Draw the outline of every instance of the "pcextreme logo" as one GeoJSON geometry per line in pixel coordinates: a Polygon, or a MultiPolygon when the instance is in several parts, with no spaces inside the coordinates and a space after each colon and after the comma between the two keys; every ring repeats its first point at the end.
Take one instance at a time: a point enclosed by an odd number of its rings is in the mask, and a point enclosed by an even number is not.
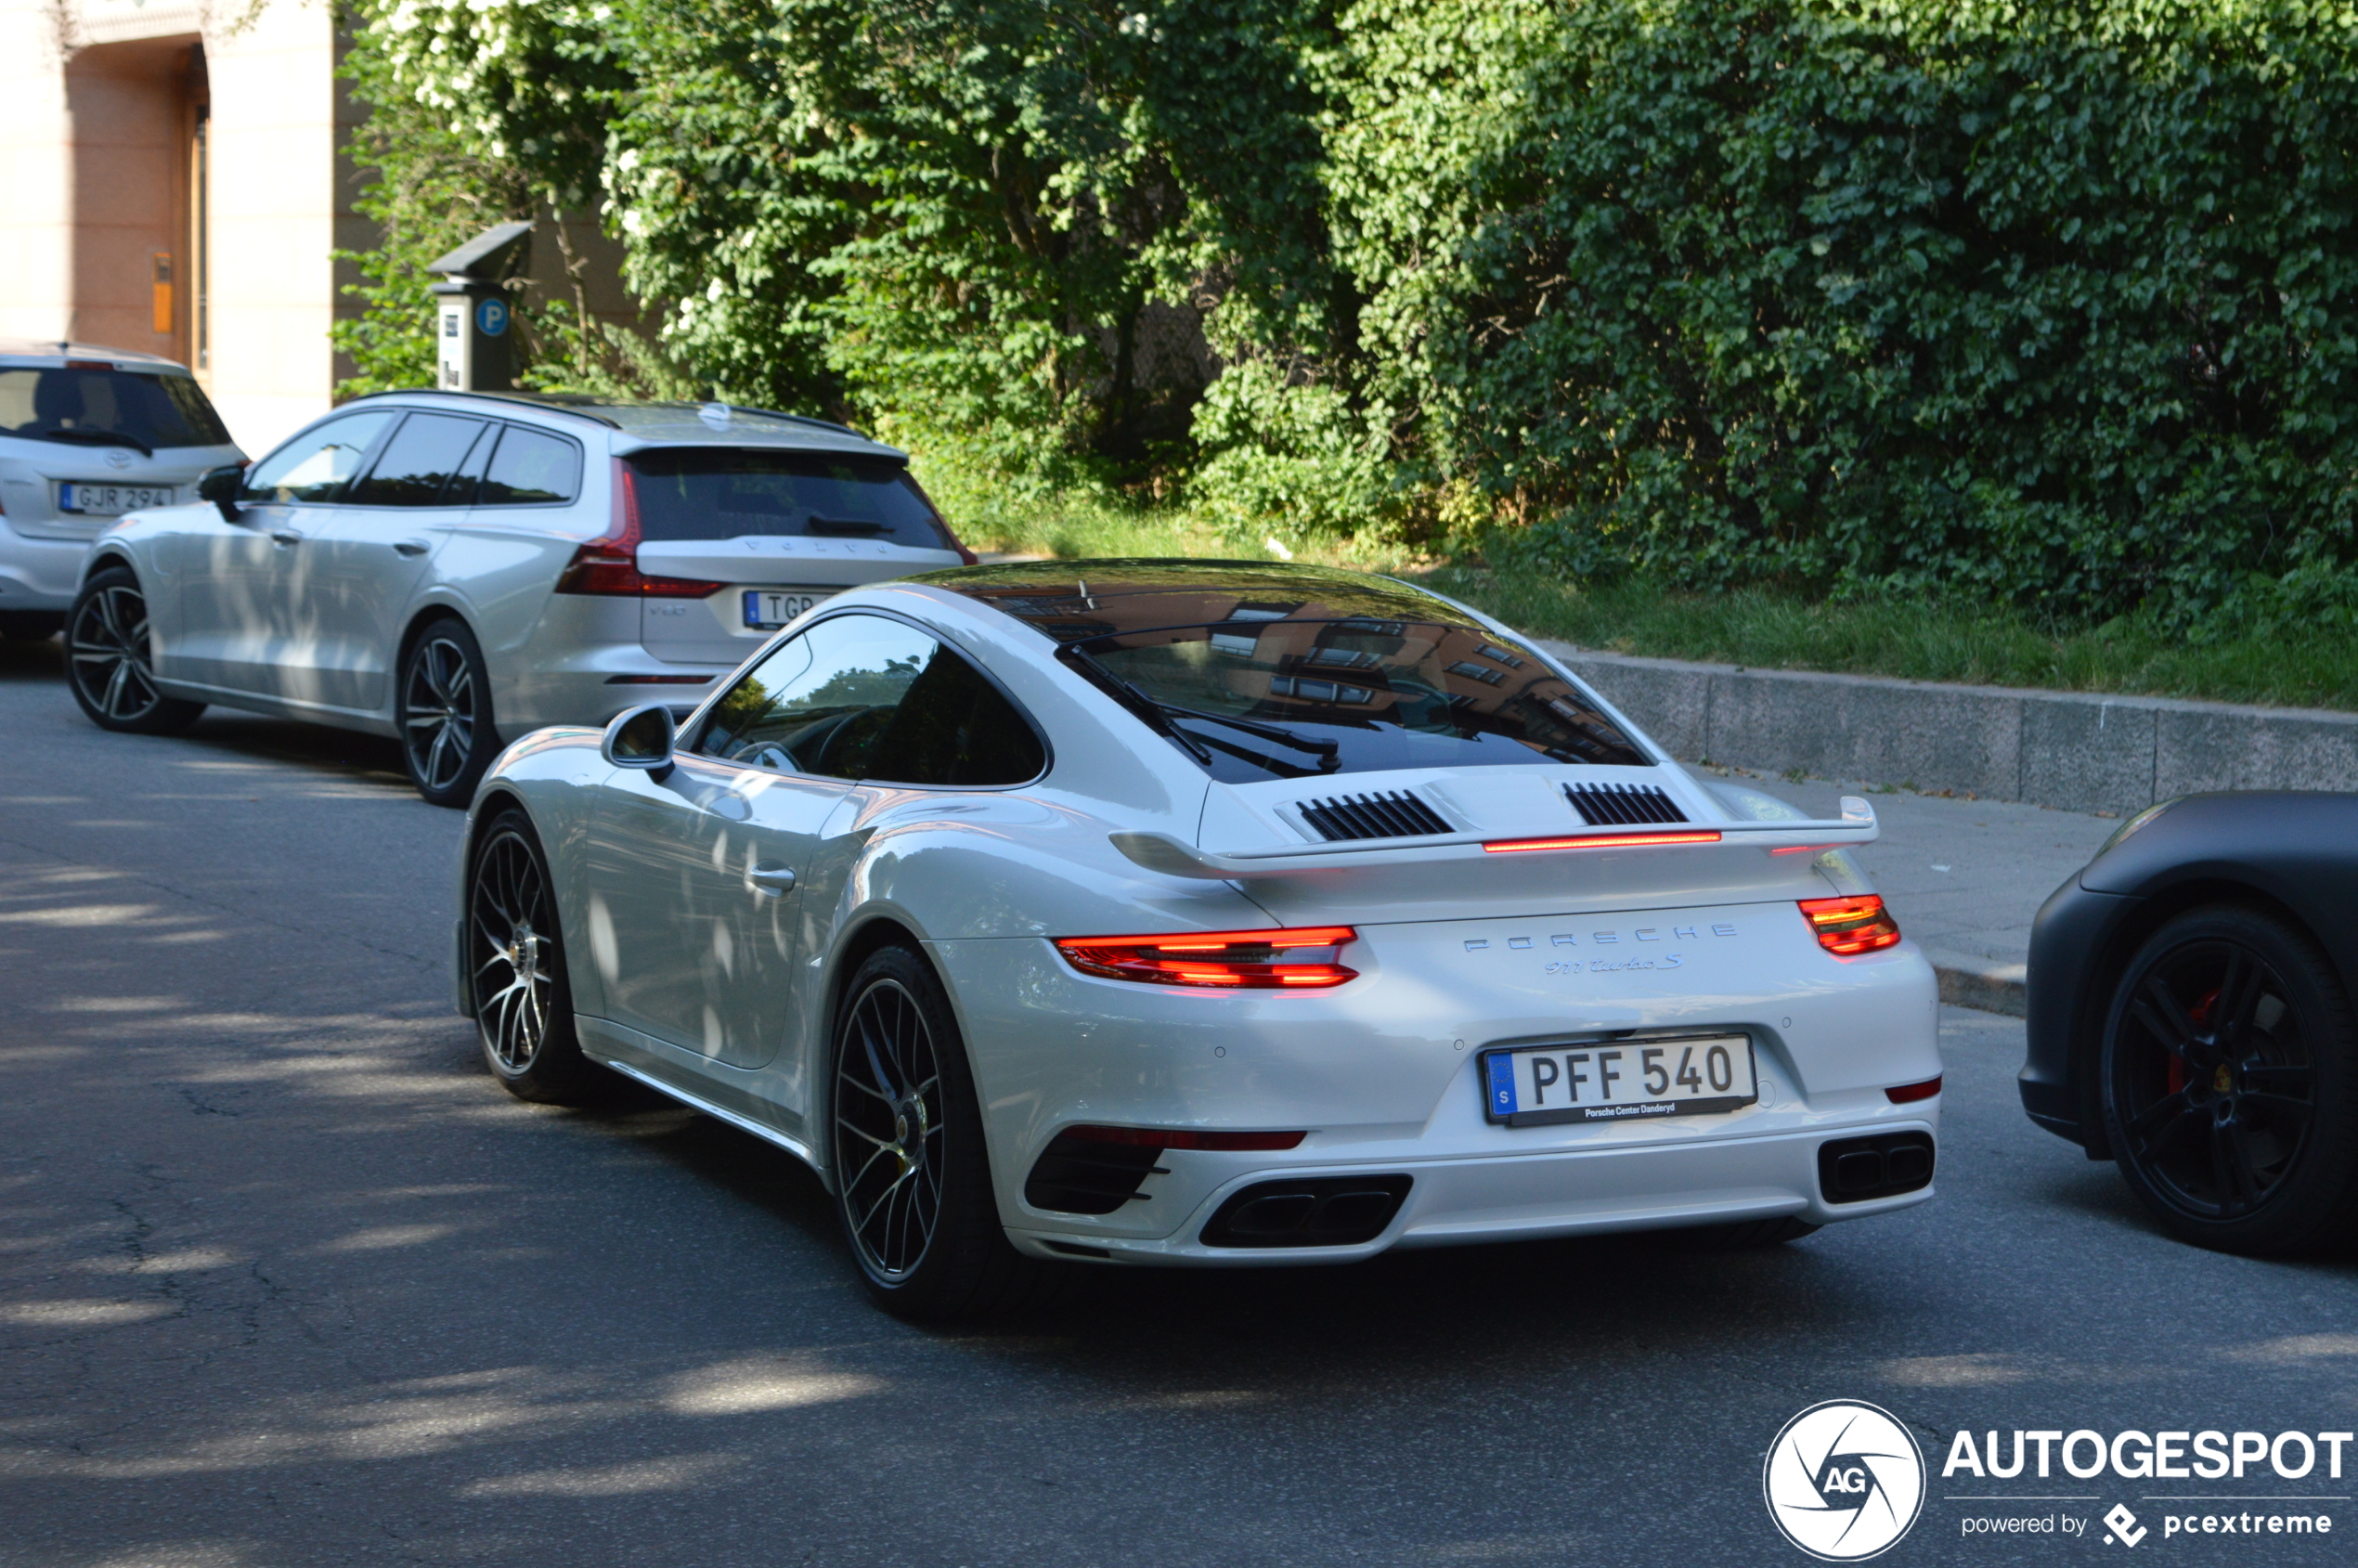
{"type": "Polygon", "coordinates": [[[1773,1440],[1764,1464],[1763,1493],[1773,1523],[1794,1546],[1820,1561],[1847,1562],[1876,1557],[1904,1537],[1917,1520],[1924,1499],[1926,1470],[1922,1453],[1909,1430],[1881,1407],[1856,1401],[1829,1401],[1807,1408],[1789,1420],[1773,1440]]]}

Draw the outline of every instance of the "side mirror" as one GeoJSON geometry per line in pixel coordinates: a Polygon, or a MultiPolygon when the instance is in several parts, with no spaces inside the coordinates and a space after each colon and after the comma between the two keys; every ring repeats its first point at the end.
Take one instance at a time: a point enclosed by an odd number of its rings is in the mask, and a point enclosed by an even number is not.
{"type": "Polygon", "coordinates": [[[238,501],[245,467],[242,462],[217,467],[203,473],[197,484],[199,498],[214,503],[226,521],[236,522],[240,516],[238,501]]]}
{"type": "Polygon", "coordinates": [[[628,710],[613,719],[604,731],[600,751],[603,759],[611,765],[645,771],[658,781],[667,775],[673,765],[675,726],[669,708],[661,705],[649,705],[628,710]]]}

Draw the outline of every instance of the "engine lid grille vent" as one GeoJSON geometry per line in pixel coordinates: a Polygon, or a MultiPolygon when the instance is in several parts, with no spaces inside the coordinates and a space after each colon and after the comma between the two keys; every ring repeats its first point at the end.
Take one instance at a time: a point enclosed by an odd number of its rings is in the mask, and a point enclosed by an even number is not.
{"type": "Polygon", "coordinates": [[[1573,807],[1587,824],[1596,826],[1681,823],[1689,820],[1674,800],[1659,785],[1600,784],[1565,784],[1565,792],[1573,807]]]}
{"type": "Polygon", "coordinates": [[[1328,841],[1414,836],[1451,833],[1451,824],[1411,791],[1399,790],[1317,799],[1302,803],[1302,813],[1308,824],[1328,841]]]}

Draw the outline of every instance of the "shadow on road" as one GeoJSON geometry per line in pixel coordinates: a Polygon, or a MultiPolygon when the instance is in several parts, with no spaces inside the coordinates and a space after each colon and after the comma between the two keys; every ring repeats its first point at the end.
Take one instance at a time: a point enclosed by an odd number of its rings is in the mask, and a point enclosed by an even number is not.
{"type": "MultiPolygon", "coordinates": [[[[192,728],[175,740],[242,758],[277,761],[406,789],[410,787],[397,743],[393,738],[260,716],[213,706],[192,728]]],[[[54,638],[45,641],[0,640],[0,685],[53,685],[61,711],[71,711],[74,700],[65,684],[63,641],[54,638]]]]}

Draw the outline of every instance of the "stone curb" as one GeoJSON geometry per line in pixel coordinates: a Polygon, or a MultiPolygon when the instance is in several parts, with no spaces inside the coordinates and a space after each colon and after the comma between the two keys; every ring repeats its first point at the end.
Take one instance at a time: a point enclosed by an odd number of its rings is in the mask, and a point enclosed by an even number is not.
{"type": "Polygon", "coordinates": [[[2017,1017],[2027,1017],[2027,965],[1927,947],[1920,949],[1937,972],[1940,1000],[1945,1003],[2017,1017]]]}
{"type": "Polygon", "coordinates": [[[1677,757],[1760,771],[1867,781],[2078,810],[2127,812],[2184,793],[2225,789],[2358,790],[2358,714],[1931,682],[1640,658],[1541,641],[1677,757]]]}

